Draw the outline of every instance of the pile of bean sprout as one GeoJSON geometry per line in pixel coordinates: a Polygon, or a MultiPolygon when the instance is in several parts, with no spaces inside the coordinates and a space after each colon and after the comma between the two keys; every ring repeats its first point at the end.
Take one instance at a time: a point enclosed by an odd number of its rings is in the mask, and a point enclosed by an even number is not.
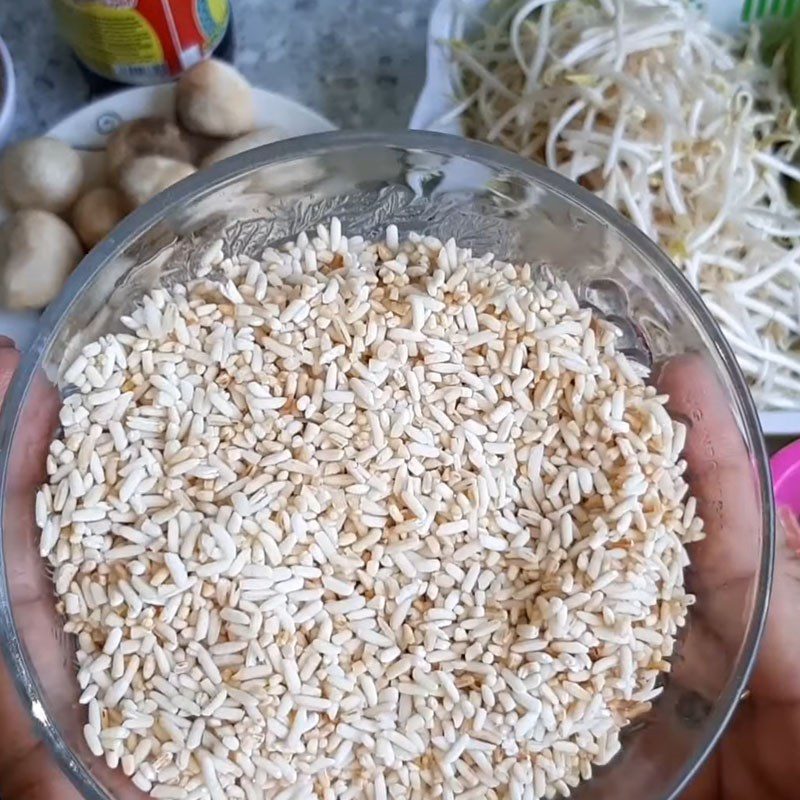
{"type": "Polygon", "coordinates": [[[530,157],[585,185],[622,212],[667,251],[701,295],[731,341],[761,409],[797,409],[800,405],[800,214],[789,198],[786,185],[800,178],[800,170],[792,164],[800,148],[796,112],[784,86],[784,57],[780,50],[770,66],[760,60],[758,30],[737,41],[714,30],[700,12],[680,0],[530,0],[512,4],[490,21],[484,19],[468,42],[453,42],[452,52],[462,71],[465,96],[459,106],[468,135],[495,142],[530,157]]]}

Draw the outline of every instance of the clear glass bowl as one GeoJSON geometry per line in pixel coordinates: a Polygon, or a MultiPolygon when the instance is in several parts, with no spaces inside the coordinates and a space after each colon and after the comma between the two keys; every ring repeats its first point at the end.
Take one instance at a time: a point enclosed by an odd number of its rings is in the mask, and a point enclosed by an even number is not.
{"type": "Polygon", "coordinates": [[[34,520],[34,491],[43,477],[46,446],[56,426],[54,385],[61,365],[83,344],[117,327],[120,314],[156,283],[180,280],[196,271],[202,250],[221,237],[225,254],[258,255],[263,249],[338,215],[345,231],[378,237],[388,223],[445,239],[453,235],[461,245],[511,260],[546,261],[571,282],[581,300],[619,322],[630,355],[656,366],[665,362],[685,376],[679,389],[680,411],[694,424],[689,433],[690,468],[709,529],[708,539],[693,546],[689,584],[698,597],[661,697],[652,711],[627,734],[623,753],[575,792],[575,798],[676,798],[714,745],[736,706],[752,667],[768,604],[774,538],[770,483],[765,451],[754,406],[731,351],[702,302],[660,250],[619,214],[570,182],[530,162],[489,146],[439,134],[405,132],[394,134],[322,134],[274,144],[234,157],[178,184],[132,214],[82,262],[58,300],[44,313],[36,340],[24,356],[0,416],[0,474],[3,570],[0,579],[0,629],[4,654],[26,706],[58,760],[85,797],[99,800],[140,796],[123,777],[89,754],[82,738],[83,708],[78,706],[71,647],[53,610],[52,588],[37,549],[38,534],[34,520]]]}

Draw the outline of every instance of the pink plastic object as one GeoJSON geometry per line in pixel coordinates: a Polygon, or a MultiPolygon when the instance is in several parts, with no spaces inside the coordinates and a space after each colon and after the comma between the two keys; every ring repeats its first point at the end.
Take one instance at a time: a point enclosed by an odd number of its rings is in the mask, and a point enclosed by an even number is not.
{"type": "Polygon", "coordinates": [[[796,515],[800,516],[800,441],[797,441],[782,449],[771,458],[771,464],[775,502],[778,508],[785,507],[790,509],[796,515]]]}

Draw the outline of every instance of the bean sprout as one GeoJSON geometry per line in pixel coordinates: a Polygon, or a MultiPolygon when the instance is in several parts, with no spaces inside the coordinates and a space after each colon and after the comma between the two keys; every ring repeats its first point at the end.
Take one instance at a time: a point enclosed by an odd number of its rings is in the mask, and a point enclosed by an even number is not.
{"type": "Polygon", "coordinates": [[[770,67],[760,61],[758,29],[739,40],[716,32],[700,12],[680,0],[517,0],[493,23],[484,21],[477,37],[452,49],[463,72],[465,128],[469,135],[496,142],[544,163],[597,193],[660,243],[699,291],[736,350],[761,409],[800,407],[800,213],[787,196],[787,180],[800,180],[796,157],[800,152],[796,111],[783,85],[784,55],[780,50],[770,67]]]}

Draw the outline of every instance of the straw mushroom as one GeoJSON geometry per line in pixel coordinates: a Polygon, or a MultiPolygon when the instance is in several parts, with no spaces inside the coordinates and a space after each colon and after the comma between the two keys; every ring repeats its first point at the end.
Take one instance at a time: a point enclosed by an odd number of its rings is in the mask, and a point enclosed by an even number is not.
{"type": "Polygon", "coordinates": [[[119,186],[126,198],[135,206],[141,205],[162,191],[186,177],[196,172],[196,168],[188,163],[167,157],[155,155],[149,155],[137,158],[128,163],[123,169],[119,177],[119,186]]]}
{"type": "Polygon", "coordinates": [[[191,146],[186,136],[176,124],[168,119],[157,117],[145,117],[124,123],[112,133],[107,142],[106,153],[109,175],[117,176],[126,164],[138,157],[148,155],[157,155],[187,162],[192,160],[191,146]]]}
{"type": "Polygon", "coordinates": [[[127,214],[129,207],[125,198],[116,188],[101,186],[93,189],[82,196],[77,202],[73,210],[72,219],[75,230],[85,246],[90,249],[108,234],[111,229],[127,214]]]}
{"type": "Polygon", "coordinates": [[[66,211],[72,204],[80,191],[83,174],[83,167],[80,155],[69,145],[51,137],[43,137],[22,142],[7,149],[0,164],[3,188],[11,204],[16,208],[38,208],[58,213],[66,211]]]}
{"type": "Polygon", "coordinates": [[[81,259],[83,251],[75,233],[61,218],[50,212],[36,209],[17,211],[0,228],[0,300],[5,307],[12,309],[39,309],[51,302],[59,293],[67,277],[81,259]]]}
{"type": "Polygon", "coordinates": [[[180,123],[194,133],[227,138],[239,136],[252,130],[255,125],[255,111],[251,85],[235,68],[223,62],[211,59],[200,63],[182,75],[177,84],[177,112],[180,123]]]}

